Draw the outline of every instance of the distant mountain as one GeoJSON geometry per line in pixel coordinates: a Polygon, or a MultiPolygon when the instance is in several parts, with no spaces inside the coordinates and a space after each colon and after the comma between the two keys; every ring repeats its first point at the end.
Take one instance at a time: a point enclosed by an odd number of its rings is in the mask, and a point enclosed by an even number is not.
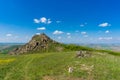
{"type": "Polygon", "coordinates": [[[26,43],[0,43],[0,50],[2,50],[8,48],[12,46],[19,45],[24,45],[26,43]]]}
{"type": "Polygon", "coordinates": [[[92,43],[94,44],[78,44],[82,46],[83,46],[87,47],[86,46],[91,48],[98,49],[106,50],[119,51],[120,53],[120,43],[102,43],[100,44],[101,43],[97,44],[92,43]]]}
{"type": "Polygon", "coordinates": [[[14,48],[19,47],[25,44],[23,43],[0,43],[0,53],[7,53],[13,50],[14,48]]]}
{"type": "Polygon", "coordinates": [[[12,46],[7,46],[7,47],[0,50],[1,53],[7,54],[8,53],[17,47],[23,46],[21,45],[10,45],[12,46]]]}

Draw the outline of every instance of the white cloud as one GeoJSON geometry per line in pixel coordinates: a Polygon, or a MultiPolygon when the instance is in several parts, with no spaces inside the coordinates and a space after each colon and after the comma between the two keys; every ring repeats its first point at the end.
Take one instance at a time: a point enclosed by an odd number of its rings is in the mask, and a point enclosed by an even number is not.
{"type": "Polygon", "coordinates": [[[52,22],[49,18],[47,22],[48,24],[52,23],[52,22]]]}
{"type": "Polygon", "coordinates": [[[63,37],[59,36],[58,39],[61,39],[63,37]]]}
{"type": "Polygon", "coordinates": [[[111,31],[107,30],[106,29],[105,33],[109,33],[111,31]]]}
{"type": "Polygon", "coordinates": [[[114,38],[110,37],[106,37],[105,39],[108,40],[112,40],[114,38]]]}
{"type": "Polygon", "coordinates": [[[40,20],[41,23],[46,23],[47,21],[48,20],[44,17],[40,18],[40,20]]]}
{"type": "Polygon", "coordinates": [[[13,35],[11,34],[6,34],[7,37],[11,37],[13,35]]]}
{"type": "Polygon", "coordinates": [[[87,32],[84,32],[84,31],[80,33],[83,35],[87,34],[87,32]]]}
{"type": "Polygon", "coordinates": [[[102,23],[97,26],[103,27],[106,27],[112,25],[106,22],[104,23],[102,23]]]}
{"type": "Polygon", "coordinates": [[[86,21],[84,24],[80,24],[80,27],[83,27],[87,25],[86,21]]]}
{"type": "Polygon", "coordinates": [[[52,23],[51,19],[47,19],[46,17],[42,17],[39,19],[34,19],[34,23],[38,23],[36,24],[41,23],[48,24],[52,23]]]}
{"type": "Polygon", "coordinates": [[[41,22],[37,19],[34,19],[34,23],[39,23],[41,22]]]}
{"type": "Polygon", "coordinates": [[[104,38],[100,37],[97,39],[101,40],[104,38]]]}
{"type": "Polygon", "coordinates": [[[36,33],[36,35],[40,35],[40,33],[36,33]]]}
{"type": "Polygon", "coordinates": [[[112,40],[114,38],[110,37],[100,37],[97,39],[102,40],[112,40]]]}
{"type": "Polygon", "coordinates": [[[67,33],[67,35],[71,35],[71,33],[67,33]]]}
{"type": "Polygon", "coordinates": [[[57,31],[55,31],[52,33],[56,35],[59,34],[63,34],[64,32],[56,30],[57,31]]]}
{"type": "Polygon", "coordinates": [[[39,27],[41,28],[37,28],[37,30],[46,30],[46,28],[44,27],[39,27]]]}

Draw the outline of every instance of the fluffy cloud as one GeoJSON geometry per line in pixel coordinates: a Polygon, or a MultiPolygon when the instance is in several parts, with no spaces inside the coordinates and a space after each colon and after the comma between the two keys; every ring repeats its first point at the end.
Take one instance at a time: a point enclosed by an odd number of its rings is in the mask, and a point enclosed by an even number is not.
{"type": "Polygon", "coordinates": [[[36,35],[40,35],[40,33],[36,33],[36,35]]]}
{"type": "Polygon", "coordinates": [[[48,18],[47,24],[49,24],[53,22],[49,19],[48,18]]]}
{"type": "Polygon", "coordinates": [[[34,23],[39,23],[41,22],[37,19],[34,19],[34,23]]]}
{"type": "Polygon", "coordinates": [[[102,40],[112,40],[114,38],[110,37],[100,37],[97,39],[102,40]]]}
{"type": "Polygon", "coordinates": [[[71,33],[67,33],[67,35],[71,35],[71,33]]]}
{"type": "Polygon", "coordinates": [[[51,19],[47,19],[46,17],[43,17],[39,19],[34,19],[34,23],[38,23],[36,24],[41,23],[48,24],[52,23],[51,19]]]}
{"type": "Polygon", "coordinates": [[[39,27],[41,28],[37,28],[37,30],[46,30],[46,28],[44,27],[39,27]]]}
{"type": "Polygon", "coordinates": [[[102,40],[103,38],[104,37],[99,37],[98,40],[102,40]]]}
{"type": "Polygon", "coordinates": [[[104,23],[102,23],[97,26],[103,27],[106,27],[112,25],[106,22],[104,23]]]}
{"type": "Polygon", "coordinates": [[[7,37],[11,37],[13,35],[11,34],[6,34],[7,37]]]}
{"type": "Polygon", "coordinates": [[[56,35],[59,34],[63,34],[64,32],[57,30],[52,33],[56,35]]]}
{"type": "Polygon", "coordinates": [[[111,31],[107,30],[106,29],[105,33],[109,33],[111,31]]]}
{"type": "Polygon", "coordinates": [[[43,17],[41,18],[40,19],[41,24],[42,23],[46,23],[47,22],[47,18],[43,17]]]}
{"type": "Polygon", "coordinates": [[[87,32],[84,32],[84,31],[80,33],[83,35],[87,34],[87,32]]]}
{"type": "Polygon", "coordinates": [[[83,27],[87,25],[86,21],[84,24],[80,24],[80,27],[83,27]]]}
{"type": "Polygon", "coordinates": [[[58,39],[61,39],[63,37],[59,36],[58,39]]]}

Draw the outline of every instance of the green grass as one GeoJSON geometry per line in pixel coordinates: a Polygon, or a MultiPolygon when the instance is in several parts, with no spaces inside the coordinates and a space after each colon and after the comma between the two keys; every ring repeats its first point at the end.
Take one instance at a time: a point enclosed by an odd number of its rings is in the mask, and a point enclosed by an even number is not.
{"type": "Polygon", "coordinates": [[[0,54],[0,60],[5,60],[14,59],[14,61],[8,62],[4,62],[0,64],[0,80],[48,80],[84,80],[120,80],[120,57],[105,53],[99,52],[93,52],[91,57],[77,58],[75,58],[76,51],[71,51],[69,52],[56,52],[37,54],[20,55],[12,56],[13,55],[0,54]],[[68,73],[68,69],[69,67],[73,67],[74,69],[72,73],[68,73]],[[93,66],[93,68],[90,67],[93,66]]]}

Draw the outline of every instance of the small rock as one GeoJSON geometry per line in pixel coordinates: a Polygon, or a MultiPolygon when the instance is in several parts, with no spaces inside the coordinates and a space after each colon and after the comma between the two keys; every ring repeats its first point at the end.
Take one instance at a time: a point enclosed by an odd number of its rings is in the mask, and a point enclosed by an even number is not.
{"type": "Polygon", "coordinates": [[[71,73],[73,72],[73,67],[69,67],[68,72],[71,73]]]}

